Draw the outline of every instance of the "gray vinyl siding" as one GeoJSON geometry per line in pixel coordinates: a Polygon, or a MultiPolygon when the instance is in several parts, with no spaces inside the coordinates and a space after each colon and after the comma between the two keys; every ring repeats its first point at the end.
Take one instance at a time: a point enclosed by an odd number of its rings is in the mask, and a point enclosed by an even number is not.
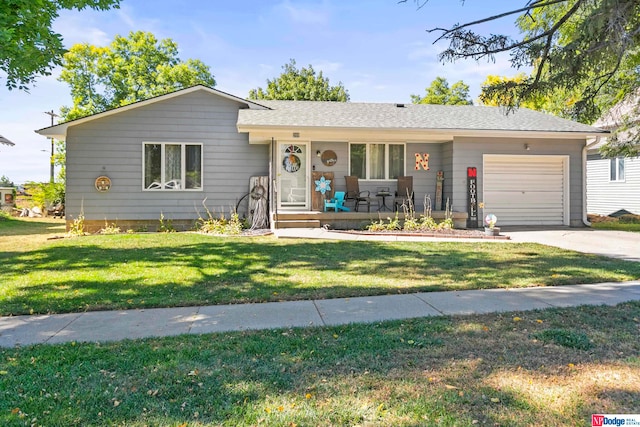
{"type": "MultiPolygon", "coordinates": [[[[444,143],[442,148],[443,164],[444,179],[443,186],[443,203],[446,204],[447,199],[451,202],[453,195],[453,161],[454,157],[453,150],[454,146],[453,141],[444,143]]],[[[466,191],[466,185],[465,188],[466,191]]]]}
{"type": "Polygon", "coordinates": [[[625,180],[621,182],[610,182],[610,159],[601,159],[600,155],[588,155],[587,168],[587,212],[591,214],[608,215],[622,209],[624,209],[635,214],[640,214],[640,158],[638,157],[625,159],[625,180]]]}
{"type": "MultiPolygon", "coordinates": [[[[453,210],[466,212],[467,208],[466,173],[468,167],[476,167],[478,171],[478,188],[483,189],[483,154],[521,155],[569,155],[569,221],[571,226],[582,226],[583,187],[582,174],[582,149],[586,142],[580,139],[568,140],[524,138],[520,139],[490,138],[456,137],[453,144],[453,210]],[[525,144],[529,146],[530,150],[525,150],[525,144]]],[[[483,197],[480,191],[478,202],[483,202],[483,197]]],[[[482,209],[478,213],[482,215],[482,209]]]]}
{"type": "MultiPolygon", "coordinates": [[[[416,210],[421,213],[424,208],[424,199],[427,195],[431,197],[432,209],[435,202],[436,180],[436,172],[443,169],[442,156],[442,143],[406,143],[405,148],[405,175],[413,177],[416,210]],[[415,170],[415,153],[429,154],[429,170],[415,170]]],[[[334,190],[339,191],[346,191],[346,183],[344,177],[349,175],[349,142],[322,142],[316,141],[311,144],[312,165],[317,171],[334,173],[334,190]],[[332,150],[337,154],[337,163],[331,167],[326,167],[316,155],[317,150],[323,151],[332,150]]],[[[376,193],[378,187],[387,187],[394,195],[397,189],[397,180],[361,180],[359,186],[361,191],[370,191],[372,195],[376,193]]],[[[393,201],[387,200],[387,204],[390,208],[393,201]]],[[[392,143],[403,143],[400,141],[392,143]]]]}
{"type": "Polygon", "coordinates": [[[334,142],[312,141],[309,152],[311,157],[312,170],[315,167],[315,171],[324,172],[334,172],[334,181],[332,187],[333,191],[346,191],[346,182],[344,176],[349,175],[349,146],[348,142],[334,142]],[[322,163],[321,158],[315,155],[318,150],[322,152],[324,151],[331,150],[335,152],[337,157],[336,163],[332,166],[326,166],[322,163]]]}
{"type": "Polygon", "coordinates": [[[70,127],[67,136],[67,183],[66,206],[68,218],[76,218],[82,210],[87,220],[158,220],[161,213],[168,219],[197,219],[199,213],[205,215],[202,203],[205,198],[208,208],[217,213],[229,213],[239,198],[248,191],[250,176],[268,175],[268,145],[249,145],[247,134],[239,134],[236,129],[237,115],[243,104],[203,92],[194,92],[70,127]],[[143,191],[143,142],[202,143],[203,189],[196,191],[143,191]],[[103,174],[112,179],[112,186],[109,192],[99,193],[94,189],[94,180],[103,174]]]}

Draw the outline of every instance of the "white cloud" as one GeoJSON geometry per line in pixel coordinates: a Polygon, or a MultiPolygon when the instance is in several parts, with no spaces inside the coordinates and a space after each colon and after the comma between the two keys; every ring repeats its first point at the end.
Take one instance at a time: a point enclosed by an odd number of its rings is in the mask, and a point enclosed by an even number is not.
{"type": "Polygon", "coordinates": [[[101,46],[107,45],[110,41],[110,37],[106,32],[94,25],[93,20],[78,14],[67,13],[62,15],[53,23],[53,30],[61,34],[63,37],[65,45],[69,47],[75,44],[84,43],[101,46]]]}
{"type": "MultiPolygon", "coordinates": [[[[157,19],[141,19],[136,16],[132,8],[123,5],[115,11],[120,21],[125,24],[129,31],[144,31],[153,33],[159,38],[166,37],[161,35],[163,26],[161,21],[157,19]]],[[[119,33],[123,36],[126,36],[126,34],[119,33]]]]}
{"type": "Polygon", "coordinates": [[[335,62],[324,60],[316,60],[311,62],[314,68],[317,72],[322,71],[325,77],[329,77],[325,74],[332,72],[335,72],[339,70],[343,67],[343,64],[339,62],[335,62]]]}
{"type": "Polygon", "coordinates": [[[274,10],[284,12],[293,23],[303,25],[325,25],[329,22],[330,16],[330,12],[326,4],[324,3],[318,6],[306,6],[294,5],[288,0],[286,0],[276,6],[274,10]]]}

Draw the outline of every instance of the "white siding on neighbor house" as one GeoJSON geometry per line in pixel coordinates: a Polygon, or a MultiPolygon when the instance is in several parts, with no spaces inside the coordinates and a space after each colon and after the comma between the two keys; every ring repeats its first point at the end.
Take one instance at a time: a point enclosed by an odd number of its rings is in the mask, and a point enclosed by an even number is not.
{"type": "MultiPolygon", "coordinates": [[[[453,144],[453,165],[452,169],[453,179],[453,207],[455,211],[467,211],[467,167],[476,167],[478,171],[478,189],[484,188],[483,175],[483,158],[484,154],[526,156],[561,156],[565,155],[569,157],[569,179],[568,183],[569,193],[569,226],[582,226],[582,149],[585,144],[585,139],[548,139],[524,138],[520,139],[456,137],[453,144]],[[528,151],[525,147],[525,143],[529,147],[528,151]]],[[[528,219],[536,213],[523,213],[523,219],[518,225],[528,224],[528,219]]],[[[491,213],[484,209],[479,209],[479,226],[481,226],[484,215],[491,213]]],[[[484,196],[480,193],[478,202],[484,202],[484,196]]],[[[498,227],[500,224],[500,218],[498,218],[498,227]]]]}
{"type": "Polygon", "coordinates": [[[269,161],[268,145],[249,145],[247,134],[238,134],[236,127],[238,110],[243,104],[204,92],[193,92],[70,127],[67,136],[67,178],[66,211],[69,219],[76,218],[82,210],[87,220],[158,220],[161,213],[168,219],[198,219],[198,213],[205,215],[202,203],[205,198],[210,211],[229,213],[239,198],[248,191],[250,176],[268,175],[269,161]],[[203,147],[203,189],[199,191],[143,191],[143,142],[201,143],[203,147]],[[94,187],[95,178],[102,175],[110,177],[113,184],[108,192],[100,193],[94,187]]]}
{"type": "Polygon", "coordinates": [[[630,158],[625,158],[625,181],[610,181],[610,160],[601,158],[599,154],[592,154],[587,157],[587,210],[588,214],[608,215],[622,209],[640,215],[640,157],[630,158]]]}

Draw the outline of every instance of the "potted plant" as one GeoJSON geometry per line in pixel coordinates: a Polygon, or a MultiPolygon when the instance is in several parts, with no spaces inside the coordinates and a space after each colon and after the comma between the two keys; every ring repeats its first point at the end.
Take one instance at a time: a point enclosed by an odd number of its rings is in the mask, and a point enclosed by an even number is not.
{"type": "Polygon", "coordinates": [[[485,234],[491,236],[498,236],[500,233],[500,228],[494,226],[497,222],[497,217],[493,214],[488,214],[485,218],[485,234]]]}

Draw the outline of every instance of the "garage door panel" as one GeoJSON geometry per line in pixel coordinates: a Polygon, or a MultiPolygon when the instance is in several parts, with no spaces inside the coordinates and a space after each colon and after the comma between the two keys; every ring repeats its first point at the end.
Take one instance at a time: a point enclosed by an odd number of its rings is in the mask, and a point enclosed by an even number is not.
{"type": "Polygon", "coordinates": [[[485,178],[485,188],[489,188],[494,191],[516,191],[525,188],[529,191],[538,191],[542,192],[547,191],[553,191],[558,185],[563,183],[563,176],[552,175],[538,176],[531,174],[527,174],[525,175],[520,175],[519,179],[514,180],[512,176],[492,175],[485,178]]]}
{"type": "Polygon", "coordinates": [[[563,157],[540,156],[496,156],[486,155],[484,163],[483,184],[484,212],[496,214],[499,225],[563,225],[565,221],[565,211],[568,205],[565,199],[565,191],[566,178],[565,161],[563,157]]]}

